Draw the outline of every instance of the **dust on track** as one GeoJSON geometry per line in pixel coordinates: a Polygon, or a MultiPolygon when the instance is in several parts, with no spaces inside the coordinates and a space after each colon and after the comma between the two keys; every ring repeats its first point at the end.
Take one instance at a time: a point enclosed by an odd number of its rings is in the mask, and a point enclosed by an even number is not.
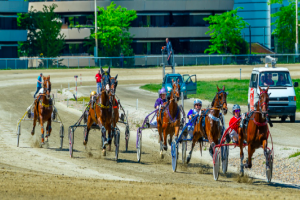
{"type": "MultiPolygon", "coordinates": [[[[164,160],[159,159],[158,143],[143,143],[142,163],[137,163],[136,157],[134,132],[129,143],[129,151],[125,152],[124,142],[121,138],[120,154],[118,164],[114,160],[114,152],[108,152],[107,158],[101,157],[100,142],[100,133],[91,131],[87,151],[83,147],[82,143],[83,137],[83,129],[77,129],[75,133],[75,145],[74,159],[69,158],[66,132],[63,150],[58,150],[60,139],[58,135],[60,126],[52,124],[52,134],[49,138],[49,148],[32,148],[31,143],[35,137],[39,138],[40,126],[36,127],[36,136],[30,136],[32,122],[23,122],[20,148],[16,148],[16,120],[23,115],[27,107],[33,101],[31,94],[35,88],[36,71],[6,71],[0,75],[0,110],[1,129],[0,140],[0,150],[2,154],[0,164],[0,193],[1,199],[83,199],[95,199],[100,197],[104,199],[114,199],[118,198],[127,199],[158,199],[195,199],[199,198],[212,199],[218,198],[227,199],[234,197],[241,197],[245,199],[263,199],[267,198],[290,199],[295,199],[300,196],[300,191],[284,184],[268,184],[264,181],[254,179],[252,184],[238,183],[235,178],[235,173],[229,173],[225,175],[221,175],[218,182],[213,180],[211,167],[200,163],[199,160],[194,160],[187,166],[179,164],[177,173],[173,173],[171,169],[171,159],[169,153],[165,154],[164,160]]],[[[67,80],[73,80],[73,73],[91,74],[91,81],[95,70],[44,70],[44,75],[51,74],[52,88],[67,87],[67,80]]],[[[150,76],[145,72],[150,70],[139,70],[118,70],[119,78],[123,77],[123,84],[134,82],[140,83],[144,81],[130,79],[138,76],[138,80],[150,76]]],[[[75,123],[79,117],[80,111],[58,109],[67,133],[67,127],[75,123]]],[[[150,69],[151,74],[156,74],[161,70],[150,69]]],[[[156,75],[152,75],[155,82],[156,75]]],[[[87,80],[84,84],[91,84],[87,80]]],[[[191,71],[194,68],[186,68],[191,71]]]]}

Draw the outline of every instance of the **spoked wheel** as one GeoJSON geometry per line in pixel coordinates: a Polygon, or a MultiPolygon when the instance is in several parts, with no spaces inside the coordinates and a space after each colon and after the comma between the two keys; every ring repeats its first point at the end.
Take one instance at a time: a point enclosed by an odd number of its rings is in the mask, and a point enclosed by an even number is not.
{"type": "Polygon", "coordinates": [[[215,148],[215,150],[213,158],[215,161],[214,165],[213,166],[213,172],[214,180],[216,180],[217,181],[219,176],[220,164],[220,157],[219,153],[220,154],[217,148],[215,148]]]}
{"type": "Polygon", "coordinates": [[[137,161],[140,162],[141,158],[142,144],[142,132],[139,130],[138,129],[137,142],[136,146],[137,150],[137,161]]]}
{"type": "Polygon", "coordinates": [[[186,156],[187,146],[187,142],[186,141],[182,141],[182,163],[185,164],[187,163],[186,156]]]}
{"type": "Polygon", "coordinates": [[[63,124],[60,128],[60,139],[61,137],[60,142],[60,149],[63,149],[63,144],[64,132],[64,128],[63,124]]]}
{"type": "Polygon", "coordinates": [[[227,172],[228,166],[229,148],[229,146],[222,146],[221,149],[221,154],[222,166],[222,170],[224,174],[227,172]]]}
{"type": "Polygon", "coordinates": [[[178,151],[178,144],[177,146],[175,141],[174,140],[171,144],[171,148],[172,164],[172,168],[173,172],[176,172],[177,167],[178,151]]]}
{"type": "Polygon", "coordinates": [[[19,123],[17,133],[17,147],[19,147],[19,143],[21,132],[21,123],[19,123]]]}
{"type": "Polygon", "coordinates": [[[117,162],[118,159],[119,150],[120,138],[120,131],[119,130],[116,130],[115,134],[116,133],[114,141],[115,141],[115,158],[117,162]]]}
{"type": "Polygon", "coordinates": [[[69,151],[71,159],[73,156],[73,152],[74,138],[74,129],[73,128],[69,128],[69,151]]]}
{"type": "Polygon", "coordinates": [[[128,150],[128,146],[130,135],[129,126],[126,126],[125,137],[125,148],[127,152],[128,150]]]}
{"type": "Polygon", "coordinates": [[[270,183],[272,178],[273,166],[273,157],[271,153],[271,151],[268,152],[269,166],[269,170],[267,166],[266,167],[266,175],[268,183],[270,183]]]}

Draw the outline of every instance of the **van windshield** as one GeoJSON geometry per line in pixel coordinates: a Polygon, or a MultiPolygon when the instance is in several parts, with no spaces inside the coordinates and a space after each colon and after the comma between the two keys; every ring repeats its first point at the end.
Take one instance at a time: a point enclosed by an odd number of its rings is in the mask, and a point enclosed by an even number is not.
{"type": "Polygon", "coordinates": [[[278,87],[291,87],[292,85],[292,80],[291,80],[289,72],[277,72],[267,71],[269,72],[264,72],[260,74],[259,82],[259,86],[263,86],[278,87]]]}

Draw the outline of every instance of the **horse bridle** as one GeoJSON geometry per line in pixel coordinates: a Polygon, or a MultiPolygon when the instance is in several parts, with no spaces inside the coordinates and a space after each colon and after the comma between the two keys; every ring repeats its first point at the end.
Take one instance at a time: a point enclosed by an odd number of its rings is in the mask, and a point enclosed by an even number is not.
{"type": "MultiPolygon", "coordinates": [[[[266,99],[261,105],[259,100],[259,104],[259,108],[261,113],[265,113],[268,112],[268,107],[269,99],[266,99]],[[262,108],[265,104],[266,108],[267,111],[265,112],[262,111],[262,108]]],[[[260,94],[259,99],[261,99],[261,95],[263,94],[267,94],[268,96],[267,90],[264,90],[260,92],[260,94]]]]}
{"type": "Polygon", "coordinates": [[[219,99],[219,105],[217,106],[216,107],[220,109],[222,109],[223,105],[226,104],[227,106],[227,102],[225,96],[226,95],[228,94],[223,90],[220,91],[215,94],[219,97],[221,96],[219,95],[223,93],[223,97],[221,102],[219,99]]]}
{"type": "MultiPolygon", "coordinates": [[[[179,96],[176,95],[176,97],[174,98],[172,100],[174,100],[175,98],[178,98],[179,99],[180,98],[179,84],[178,83],[174,83],[174,84],[177,84],[178,87],[176,87],[176,89],[172,89],[173,90],[173,94],[175,96],[175,92],[177,92],[179,94],[179,96]]],[[[170,100],[171,100],[171,99],[170,100]]]]}

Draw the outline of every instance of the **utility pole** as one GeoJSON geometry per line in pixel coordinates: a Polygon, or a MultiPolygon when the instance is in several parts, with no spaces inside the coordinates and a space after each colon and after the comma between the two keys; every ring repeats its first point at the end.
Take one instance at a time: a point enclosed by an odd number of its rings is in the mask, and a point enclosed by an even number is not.
{"type": "Polygon", "coordinates": [[[95,22],[95,42],[96,46],[94,50],[94,57],[98,57],[98,48],[97,33],[97,11],[96,0],[94,0],[94,8],[95,22]]]}
{"type": "Polygon", "coordinates": [[[250,50],[250,55],[251,53],[251,25],[249,25],[249,38],[250,36],[249,40],[250,50]]]}
{"type": "Polygon", "coordinates": [[[298,54],[298,0],[296,0],[296,37],[295,50],[295,54],[298,54]]]}

